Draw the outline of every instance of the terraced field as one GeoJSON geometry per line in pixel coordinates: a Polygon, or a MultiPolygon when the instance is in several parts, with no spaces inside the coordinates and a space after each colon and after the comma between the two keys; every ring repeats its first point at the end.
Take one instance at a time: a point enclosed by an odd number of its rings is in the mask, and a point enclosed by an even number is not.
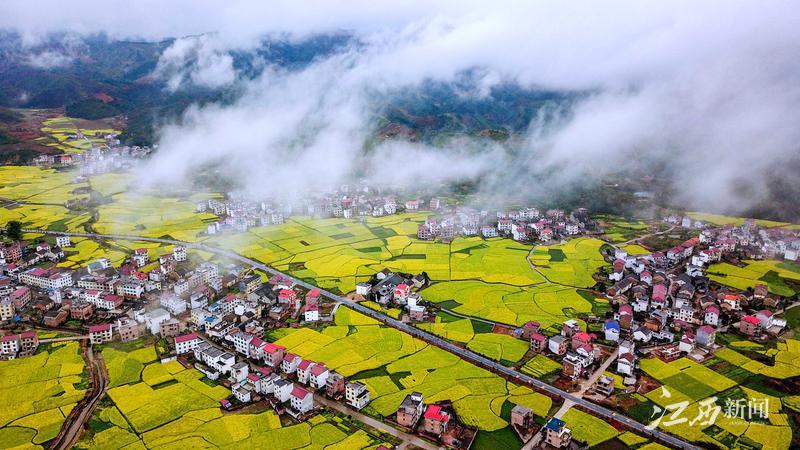
{"type": "Polygon", "coordinates": [[[79,345],[74,342],[66,342],[52,347],[33,356],[9,361],[0,361],[0,400],[4,406],[0,410],[0,447],[38,448],[56,436],[69,412],[86,394],[86,383],[83,377],[84,363],[79,354],[79,345]]]}
{"type": "Polygon", "coordinates": [[[67,117],[58,117],[44,120],[41,131],[46,135],[36,140],[44,145],[56,148],[66,153],[79,153],[90,150],[93,146],[95,147],[102,148],[106,146],[104,136],[108,134],[119,134],[119,130],[107,127],[105,128],[92,126],[92,128],[84,128],[86,121],[67,117]],[[84,137],[77,137],[76,133],[81,133],[84,137]]]}

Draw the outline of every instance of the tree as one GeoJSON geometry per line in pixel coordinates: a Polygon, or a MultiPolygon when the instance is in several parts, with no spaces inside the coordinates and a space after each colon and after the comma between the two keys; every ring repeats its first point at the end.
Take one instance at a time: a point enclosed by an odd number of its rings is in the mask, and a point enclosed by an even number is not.
{"type": "Polygon", "coordinates": [[[22,239],[22,227],[20,222],[16,221],[9,221],[6,225],[6,234],[11,240],[18,241],[22,239]]]}

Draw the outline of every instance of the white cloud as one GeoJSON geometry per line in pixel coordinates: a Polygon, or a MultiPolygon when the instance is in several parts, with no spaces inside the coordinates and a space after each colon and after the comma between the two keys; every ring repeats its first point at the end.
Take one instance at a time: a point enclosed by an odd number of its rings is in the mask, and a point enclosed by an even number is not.
{"type": "Polygon", "coordinates": [[[236,79],[236,72],[233,66],[233,59],[223,44],[214,35],[201,35],[176,39],[171,45],[164,50],[160,56],[154,75],[165,80],[169,88],[174,91],[187,84],[209,88],[219,88],[233,83],[236,79]]]}
{"type": "Polygon", "coordinates": [[[62,30],[151,38],[212,33],[213,38],[181,38],[166,52],[158,69],[175,89],[185,83],[219,87],[237,80],[227,50],[252,48],[264,34],[285,34],[291,37],[350,29],[364,46],[317,63],[298,73],[268,72],[243,87],[245,94],[231,105],[191,109],[182,123],[164,128],[160,156],[153,164],[154,174],[218,159],[252,191],[291,192],[301,185],[319,189],[367,163],[380,175],[403,151],[438,167],[453,166],[443,178],[489,171],[490,186],[526,186],[567,181],[586,171],[600,174],[622,169],[641,158],[669,161],[677,190],[685,201],[702,206],[741,208],[762,201],[769,177],[780,176],[797,181],[797,174],[786,172],[784,163],[798,154],[796,118],[800,115],[800,17],[793,2],[724,1],[659,3],[628,1],[592,2],[481,2],[477,1],[295,2],[197,2],[144,0],[130,4],[116,0],[100,4],[87,0],[38,4],[13,0],[6,3],[0,24],[32,34],[62,30]],[[458,164],[445,164],[440,150],[417,145],[400,150],[378,149],[387,159],[361,159],[361,149],[373,120],[370,92],[386,93],[417,84],[426,79],[449,80],[472,68],[485,75],[474,95],[486,95],[495,82],[513,80],[527,87],[591,92],[555,123],[533,123],[522,151],[509,162],[504,156],[485,159],[458,153],[458,164]],[[514,172],[516,183],[501,182],[514,172]],[[107,14],[124,8],[126,14],[107,14]]]}

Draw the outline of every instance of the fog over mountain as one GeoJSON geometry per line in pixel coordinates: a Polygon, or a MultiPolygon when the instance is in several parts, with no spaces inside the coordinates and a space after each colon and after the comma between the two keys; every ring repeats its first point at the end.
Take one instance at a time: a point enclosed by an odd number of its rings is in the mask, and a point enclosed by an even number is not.
{"type": "MultiPolygon", "coordinates": [[[[149,42],[151,47],[125,47],[135,62],[121,75],[112,71],[86,91],[119,89],[119,80],[126,80],[118,112],[127,113],[124,102],[135,103],[143,86],[156,91],[157,103],[182,104],[172,116],[146,112],[156,120],[159,152],[140,173],[153,183],[183,179],[210,165],[235,179],[243,191],[260,195],[288,195],[329,188],[355,175],[394,185],[434,184],[477,179],[484,194],[542,196],[598,180],[654,177],[677,205],[728,212],[763,212],[790,219],[798,215],[800,83],[800,15],[790,2],[727,1],[650,3],[634,2],[349,2],[346,8],[331,2],[271,2],[263,5],[246,2],[116,2],[79,1],[30,3],[13,0],[3,4],[0,25],[15,36],[5,52],[15,58],[0,68],[17,74],[28,69],[62,74],[83,63],[102,43],[149,42]]],[[[36,86],[7,83],[0,103],[25,106],[36,86]]]]}

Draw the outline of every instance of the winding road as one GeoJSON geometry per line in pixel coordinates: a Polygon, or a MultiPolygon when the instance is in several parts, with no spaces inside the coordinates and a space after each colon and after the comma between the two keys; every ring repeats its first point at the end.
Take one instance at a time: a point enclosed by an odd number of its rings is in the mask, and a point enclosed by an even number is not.
{"type": "Polygon", "coordinates": [[[625,426],[642,434],[677,448],[688,449],[696,449],[697,447],[688,442],[655,429],[651,429],[639,422],[618,413],[514,370],[464,348],[459,347],[440,338],[363,306],[353,301],[279,271],[261,263],[228,250],[212,247],[202,243],[193,243],[175,240],[125,235],[53,231],[34,229],[24,229],[23,232],[102,239],[153,242],[171,245],[180,245],[224,256],[256,268],[270,274],[283,276],[291,280],[296,284],[310,290],[317,289],[326,297],[342,303],[363,314],[451,353],[479,366],[499,374],[517,383],[527,384],[551,395],[561,397],[566,401],[570,401],[600,417],[618,422],[625,426]]]}

